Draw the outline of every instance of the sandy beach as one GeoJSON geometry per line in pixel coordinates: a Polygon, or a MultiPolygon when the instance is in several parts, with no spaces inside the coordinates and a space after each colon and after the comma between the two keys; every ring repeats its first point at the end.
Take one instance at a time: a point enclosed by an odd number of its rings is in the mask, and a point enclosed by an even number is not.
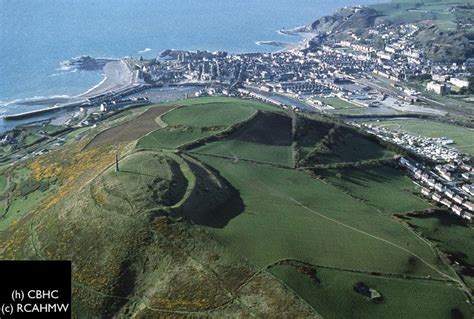
{"type": "Polygon", "coordinates": [[[130,87],[138,83],[137,75],[137,71],[133,71],[124,59],[109,62],[103,67],[104,75],[104,79],[96,85],[85,92],[72,97],[48,97],[41,99],[36,99],[29,101],[22,102],[23,105],[47,105],[59,107],[73,103],[85,102],[89,98],[113,91],[117,92],[130,87]]]}
{"type": "Polygon", "coordinates": [[[132,69],[125,60],[121,59],[122,60],[109,62],[104,67],[104,79],[86,92],[70,98],[47,98],[35,100],[35,105],[49,105],[49,107],[38,108],[28,111],[12,114],[4,115],[2,119],[15,119],[30,116],[36,116],[45,112],[55,110],[59,110],[71,107],[78,106],[92,98],[108,93],[119,93],[122,91],[132,88],[141,82],[138,78],[138,71],[133,71],[132,69]]]}
{"type": "Polygon", "coordinates": [[[136,71],[132,71],[128,64],[123,60],[108,62],[104,67],[104,72],[105,76],[103,80],[95,86],[85,92],[74,97],[75,98],[88,98],[112,91],[118,91],[126,87],[132,86],[137,83],[136,76],[136,71]]]}

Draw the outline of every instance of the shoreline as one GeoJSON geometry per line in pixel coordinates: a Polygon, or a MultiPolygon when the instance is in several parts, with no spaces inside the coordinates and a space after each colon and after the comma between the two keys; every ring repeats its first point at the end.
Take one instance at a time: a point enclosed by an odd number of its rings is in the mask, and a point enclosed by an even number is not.
{"type": "Polygon", "coordinates": [[[104,78],[100,82],[83,93],[82,93],[73,97],[75,98],[91,98],[103,94],[109,93],[112,91],[118,91],[134,85],[140,83],[135,79],[137,78],[136,74],[137,72],[132,70],[125,60],[126,59],[119,59],[121,60],[108,62],[103,68],[104,72],[104,78]]]}
{"type": "Polygon", "coordinates": [[[71,98],[78,98],[82,96],[84,96],[89,93],[98,88],[107,80],[107,76],[105,73],[103,76],[103,79],[95,85],[90,88],[84,92],[74,96],[71,98]]]}
{"type": "MultiPolygon", "coordinates": [[[[103,78],[97,83],[83,92],[72,96],[65,94],[56,94],[49,96],[42,96],[16,99],[6,102],[4,106],[11,105],[19,105],[33,107],[30,110],[18,112],[11,111],[6,108],[0,114],[0,120],[17,115],[32,113],[43,110],[51,110],[63,108],[67,108],[71,104],[75,104],[87,102],[87,100],[104,94],[130,89],[139,84],[137,72],[131,69],[124,57],[115,59],[111,58],[96,58],[98,59],[108,59],[103,68],[103,78]]],[[[291,42],[283,42],[275,40],[267,41],[255,41],[254,43],[260,46],[274,47],[277,50],[270,50],[276,52],[292,50],[299,47],[302,43],[301,41],[291,42]]],[[[287,35],[281,32],[289,30],[275,30],[278,34],[287,35]]],[[[292,30],[297,30],[305,26],[302,26],[291,29],[292,30]]],[[[293,36],[298,36],[298,34],[293,34],[293,36]]]]}
{"type": "Polygon", "coordinates": [[[56,103],[47,107],[39,108],[32,110],[10,114],[3,114],[2,119],[8,121],[12,121],[59,110],[76,107],[88,102],[91,98],[99,98],[103,95],[106,95],[112,93],[119,94],[132,88],[139,85],[138,77],[135,74],[124,59],[120,59],[120,60],[108,62],[104,67],[104,78],[98,83],[89,89],[82,93],[71,97],[64,97],[58,100],[57,98],[49,97],[32,100],[23,105],[42,105],[51,104],[51,102],[56,102],[56,103]]]}

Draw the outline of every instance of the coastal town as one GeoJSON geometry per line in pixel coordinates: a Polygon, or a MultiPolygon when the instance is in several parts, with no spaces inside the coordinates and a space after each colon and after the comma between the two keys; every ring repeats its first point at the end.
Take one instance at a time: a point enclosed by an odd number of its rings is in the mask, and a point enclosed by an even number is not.
{"type": "MultiPolygon", "coordinates": [[[[230,1],[43,1],[35,3],[2,2],[3,63],[0,99],[0,273],[5,265],[7,278],[44,281],[53,263],[64,268],[56,283],[67,309],[58,317],[115,318],[382,318],[468,319],[474,311],[474,0],[454,0],[230,1]]],[[[0,283],[0,312],[14,317],[25,310],[18,281],[0,283]]]]}
{"type": "MultiPolygon", "coordinates": [[[[343,104],[361,116],[446,116],[448,112],[420,90],[442,96],[454,92],[466,92],[472,89],[472,70],[474,63],[472,58],[459,63],[436,62],[427,58],[423,49],[415,46],[414,39],[420,28],[413,24],[389,25],[382,24],[368,30],[369,36],[362,38],[354,33],[349,33],[349,38],[335,40],[324,33],[314,34],[307,30],[300,30],[295,34],[304,35],[305,41],[289,49],[271,53],[252,53],[232,54],[222,51],[202,51],[166,50],[156,59],[126,58],[106,64],[125,74],[115,84],[112,76],[108,76],[108,82],[72,102],[26,113],[8,115],[3,118],[9,120],[37,115],[59,109],[81,108],[75,115],[62,124],[66,127],[80,127],[93,126],[124,108],[146,105],[154,101],[141,92],[156,89],[183,87],[196,88],[189,93],[194,96],[217,95],[236,96],[261,100],[298,112],[316,112],[337,116],[338,106],[343,104]],[[405,84],[420,78],[429,79],[424,88],[415,88],[405,84]]],[[[472,177],[470,156],[453,147],[454,141],[448,137],[432,138],[343,118],[346,123],[375,136],[380,140],[397,145],[407,152],[445,169],[447,173],[435,173],[430,166],[419,161],[407,159],[403,161],[414,181],[423,186],[421,193],[446,206],[457,215],[470,220],[472,209],[472,177]],[[455,177],[446,178],[448,173],[455,177]]],[[[35,150],[32,154],[41,154],[63,143],[60,135],[50,146],[35,150]]],[[[1,137],[1,145],[16,144],[15,136],[7,133],[1,137]]],[[[84,68],[97,65],[92,58],[88,57],[73,61],[78,65],[85,63],[84,68]]],[[[364,7],[345,8],[355,15],[367,9],[364,7]]],[[[20,158],[28,158],[31,154],[23,154],[20,158]]]]}

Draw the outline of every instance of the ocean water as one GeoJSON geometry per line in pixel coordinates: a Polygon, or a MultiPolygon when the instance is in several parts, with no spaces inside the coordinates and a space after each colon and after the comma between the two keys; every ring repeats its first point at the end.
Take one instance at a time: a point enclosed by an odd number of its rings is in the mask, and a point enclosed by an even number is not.
{"type": "Polygon", "coordinates": [[[116,57],[131,56],[155,57],[166,48],[189,49],[225,50],[233,53],[271,51],[277,50],[267,46],[259,46],[254,42],[269,40],[289,42],[298,41],[297,37],[286,36],[276,33],[279,29],[290,28],[307,24],[324,15],[330,14],[340,7],[351,5],[376,3],[381,0],[171,0],[0,0],[0,114],[24,111],[36,107],[14,104],[19,100],[49,96],[72,96],[83,92],[100,81],[103,76],[100,71],[81,71],[60,69],[60,62],[81,55],[90,55],[94,57],[116,57]]]}

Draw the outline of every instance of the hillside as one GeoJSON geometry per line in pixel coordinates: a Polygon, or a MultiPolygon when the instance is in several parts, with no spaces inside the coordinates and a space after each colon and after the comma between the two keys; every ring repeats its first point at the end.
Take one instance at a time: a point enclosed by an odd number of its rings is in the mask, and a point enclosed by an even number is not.
{"type": "Polygon", "coordinates": [[[407,1],[395,0],[391,2],[377,4],[359,8],[346,8],[340,9],[331,15],[323,17],[313,22],[301,31],[327,34],[331,38],[339,40],[345,39],[350,40],[353,34],[361,38],[371,39],[370,30],[378,26],[387,25],[395,26],[405,24],[414,24],[420,27],[420,32],[415,34],[414,43],[416,47],[424,48],[426,56],[433,61],[446,62],[464,61],[474,55],[474,48],[472,42],[474,35],[474,29],[472,28],[474,8],[468,1],[438,1],[434,0],[424,1],[407,1]]]}
{"type": "Polygon", "coordinates": [[[70,141],[62,148],[19,164],[1,168],[0,195],[8,209],[0,221],[0,259],[67,259],[73,261],[73,317],[133,317],[137,318],[188,317],[342,318],[349,315],[367,318],[447,318],[453,313],[469,316],[470,310],[453,268],[441,257],[446,246],[439,248],[413,230],[405,219],[420,229],[428,225],[411,213],[428,211],[434,206],[415,195],[414,185],[396,166],[395,154],[377,141],[348,126],[317,116],[298,115],[259,102],[229,98],[193,98],[174,104],[160,104],[125,112],[109,119],[104,125],[91,129],[77,141],[70,141]],[[361,281],[383,294],[383,303],[375,303],[353,291],[352,286],[361,281]],[[114,160],[117,153],[119,159],[117,172],[114,160]]]}
{"type": "Polygon", "coordinates": [[[311,23],[309,30],[319,32],[325,32],[332,33],[345,32],[351,30],[355,30],[373,27],[376,23],[381,23],[379,18],[383,15],[378,11],[369,7],[365,7],[355,11],[349,8],[340,9],[332,15],[323,17],[311,23]]]}

